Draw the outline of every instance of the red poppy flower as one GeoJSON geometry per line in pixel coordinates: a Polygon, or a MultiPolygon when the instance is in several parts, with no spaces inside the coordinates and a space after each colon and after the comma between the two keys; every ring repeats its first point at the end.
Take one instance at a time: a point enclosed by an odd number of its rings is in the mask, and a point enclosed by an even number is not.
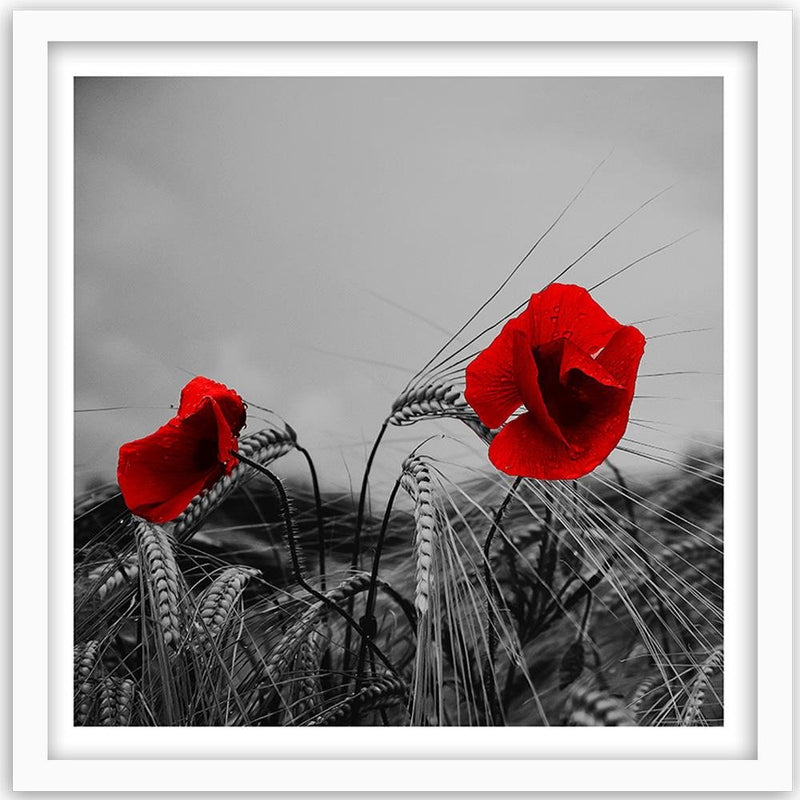
{"type": "Polygon", "coordinates": [[[149,436],[125,444],[120,447],[117,478],[126,505],[133,513],[151,522],[164,523],[180,515],[195,495],[214,484],[220,477],[231,472],[237,460],[230,453],[238,447],[237,437],[245,421],[245,405],[237,393],[223,385],[204,377],[196,377],[183,388],[177,415],[149,436]]]}
{"type": "Polygon", "coordinates": [[[627,426],[638,367],[644,350],[645,337],[633,326],[623,326],[607,314],[583,288],[572,285],[552,284],[540,292],[532,295],[525,311],[508,322],[494,341],[467,366],[465,397],[484,424],[491,428],[503,426],[490,443],[489,456],[493,464],[506,474],[543,479],[574,479],[589,473],[605,459],[618,443],[627,426]],[[509,420],[522,405],[526,411],[509,420]]]}

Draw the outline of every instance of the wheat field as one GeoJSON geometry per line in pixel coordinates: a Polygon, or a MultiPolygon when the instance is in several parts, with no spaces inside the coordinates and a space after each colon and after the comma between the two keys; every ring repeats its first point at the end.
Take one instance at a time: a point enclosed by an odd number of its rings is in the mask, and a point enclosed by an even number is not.
{"type": "MultiPolygon", "coordinates": [[[[723,462],[721,441],[675,434],[673,450],[647,441],[648,430],[670,434],[668,423],[631,414],[625,436],[610,457],[584,477],[564,481],[510,476],[491,468],[485,449],[495,436],[465,398],[465,368],[519,305],[482,327],[474,314],[409,380],[389,409],[350,493],[323,491],[304,439],[283,417],[250,401],[248,430],[238,442],[236,466],[195,497],[177,518],[159,525],[129,512],[115,482],[95,487],[75,499],[75,724],[157,726],[400,726],[705,726],[723,724],[723,462]],[[399,455],[388,479],[376,480],[370,470],[382,446],[399,455]],[[282,464],[290,457],[305,465],[307,479],[281,479],[282,464]],[[616,465],[626,451],[647,462],[647,471],[616,465]]],[[[629,269],[624,265],[608,271],[601,284],[629,269]]]]}
{"type": "MultiPolygon", "coordinates": [[[[171,530],[131,518],[113,487],[84,496],[76,508],[75,724],[95,725],[322,725],[355,723],[406,725],[714,725],[722,723],[722,467],[715,451],[700,451],[686,458],[687,467],[702,462],[703,470],[643,487],[596,480],[546,487],[525,482],[516,488],[496,532],[497,541],[486,560],[482,545],[507,486],[481,478],[454,487],[443,464],[417,454],[403,466],[402,489],[388,525],[381,568],[372,597],[369,571],[351,568],[354,514],[339,497],[321,497],[325,573],[319,572],[319,534],[314,499],[306,487],[290,487],[300,568],[316,595],[297,584],[279,503],[253,473],[241,476],[224,502],[208,501],[201,520],[171,530]],[[360,635],[340,612],[362,622],[371,601],[376,627],[357,682],[360,635]]],[[[365,525],[368,553],[382,521],[370,518],[365,525]]]]}

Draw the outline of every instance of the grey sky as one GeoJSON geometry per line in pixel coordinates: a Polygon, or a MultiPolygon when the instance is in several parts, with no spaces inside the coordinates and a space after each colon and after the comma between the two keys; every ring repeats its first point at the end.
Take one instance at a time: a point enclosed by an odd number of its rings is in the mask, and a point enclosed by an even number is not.
{"type": "MultiPolygon", "coordinates": [[[[572,269],[569,280],[589,287],[634,259],[696,228],[691,237],[600,287],[595,298],[622,323],[664,317],[641,325],[644,335],[707,327],[715,330],[650,339],[641,371],[704,373],[639,379],[634,416],[693,434],[721,430],[722,298],[722,84],[718,79],[348,78],[80,78],[75,85],[76,219],[76,409],[125,406],[124,410],[76,413],[76,474],[79,487],[92,476],[113,479],[118,445],[163,425],[190,371],[223,381],[253,402],[274,408],[290,421],[315,456],[326,487],[347,488],[349,471],[357,481],[366,448],[408,377],[444,342],[440,329],[454,331],[499,283],[606,155],[612,154],[576,203],[482,320],[494,321],[541,287],[628,213],[661,189],[672,187],[572,269]]],[[[398,431],[383,456],[378,474],[390,475],[413,444],[438,429],[424,426],[398,431]]],[[[629,437],[678,451],[685,446],[683,438],[638,428],[629,437]]],[[[468,430],[447,429],[468,441],[468,430]]]]}

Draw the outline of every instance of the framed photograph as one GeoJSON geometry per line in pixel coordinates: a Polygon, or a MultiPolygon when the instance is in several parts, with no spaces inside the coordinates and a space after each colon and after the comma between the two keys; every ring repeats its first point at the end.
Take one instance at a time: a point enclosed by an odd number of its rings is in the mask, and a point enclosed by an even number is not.
{"type": "Polygon", "coordinates": [[[16,790],[369,791],[787,790],[791,788],[791,457],[785,450],[792,387],[786,350],[791,339],[791,11],[707,11],[375,10],[154,11],[20,11],[14,13],[14,402],[45,426],[14,430],[14,782],[16,790]],[[32,564],[47,577],[31,592],[32,564]],[[47,452],[46,499],[38,473],[47,452]]]}

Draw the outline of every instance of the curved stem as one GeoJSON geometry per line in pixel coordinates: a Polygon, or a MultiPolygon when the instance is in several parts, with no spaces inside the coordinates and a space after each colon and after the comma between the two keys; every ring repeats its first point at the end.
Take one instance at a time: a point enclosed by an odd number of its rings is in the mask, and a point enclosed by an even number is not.
{"type": "MultiPolygon", "coordinates": [[[[357,696],[363,681],[367,648],[375,633],[376,622],[374,615],[374,611],[377,592],[377,580],[381,556],[392,508],[401,483],[400,477],[395,482],[388,500],[372,563],[371,577],[362,624],[367,635],[362,635],[359,651],[357,666],[355,686],[355,695],[357,696]]],[[[357,725],[359,721],[358,706],[357,701],[354,705],[352,724],[357,725]]]]}
{"type": "Polygon", "coordinates": [[[389,423],[387,418],[383,423],[370,451],[363,475],[356,520],[356,524],[353,545],[353,553],[351,561],[351,568],[355,570],[359,567],[361,551],[361,538],[368,487],[369,477],[375,456],[389,423]]]}
{"type": "Polygon", "coordinates": [[[521,476],[515,479],[494,517],[492,524],[485,540],[483,549],[484,559],[484,575],[487,591],[487,653],[484,663],[483,675],[485,688],[488,696],[491,717],[493,725],[502,725],[502,718],[494,675],[494,664],[497,641],[497,633],[493,623],[494,617],[494,608],[493,601],[497,600],[497,590],[493,578],[490,561],[490,549],[496,532],[507,507],[514,496],[522,480],[521,476]]]}
{"type": "Polygon", "coordinates": [[[295,449],[303,455],[306,460],[309,469],[314,497],[317,525],[317,537],[318,559],[320,579],[320,586],[323,593],[326,591],[326,545],[324,531],[324,527],[321,496],[317,474],[313,461],[309,452],[299,444],[295,444],[295,449]]]}
{"type": "MultiPolygon", "coordinates": [[[[368,486],[370,472],[378,449],[389,423],[388,417],[382,425],[370,451],[362,478],[353,543],[353,551],[351,561],[351,568],[354,572],[359,568],[361,553],[361,539],[368,486]]],[[[348,675],[350,668],[352,630],[348,628],[345,634],[345,643],[343,661],[343,671],[345,682],[349,680],[348,675]]],[[[348,605],[348,612],[352,616],[354,607],[355,598],[350,598],[348,605]]]]}
{"type": "Polygon", "coordinates": [[[593,599],[593,595],[590,591],[587,595],[587,599],[579,630],[579,639],[583,639],[586,633],[587,626],[592,608],[593,599]]]}
{"type": "MultiPolygon", "coordinates": [[[[288,540],[293,571],[296,582],[310,594],[344,619],[348,624],[348,630],[353,627],[362,638],[366,636],[363,628],[351,615],[326,596],[309,584],[302,575],[297,548],[294,525],[289,506],[289,501],[284,486],[278,477],[261,465],[236,451],[232,451],[232,455],[269,478],[278,492],[288,540]]],[[[393,675],[397,676],[397,672],[387,658],[370,639],[368,645],[375,654],[393,675]]]]}

